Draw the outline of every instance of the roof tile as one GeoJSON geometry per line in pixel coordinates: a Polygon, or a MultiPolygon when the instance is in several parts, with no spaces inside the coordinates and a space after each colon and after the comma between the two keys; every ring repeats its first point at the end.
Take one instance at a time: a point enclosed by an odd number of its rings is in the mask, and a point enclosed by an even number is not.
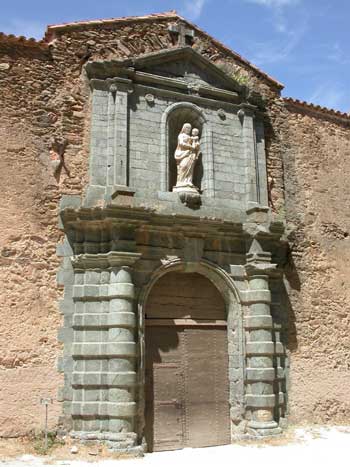
{"type": "Polygon", "coordinates": [[[345,113],[335,109],[324,107],[319,105],[296,99],[288,97],[286,97],[282,99],[287,103],[303,107],[308,108],[316,111],[333,115],[338,117],[350,119],[350,113],[345,113]]]}

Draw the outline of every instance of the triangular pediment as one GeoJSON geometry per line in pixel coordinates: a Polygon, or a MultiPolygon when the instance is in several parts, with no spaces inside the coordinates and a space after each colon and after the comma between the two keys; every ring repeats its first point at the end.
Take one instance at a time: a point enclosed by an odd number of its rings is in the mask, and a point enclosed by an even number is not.
{"type": "Polygon", "coordinates": [[[239,85],[228,75],[218,67],[211,62],[196,51],[190,47],[184,47],[182,48],[170,49],[134,59],[134,65],[135,70],[141,71],[165,77],[183,80],[187,83],[192,83],[202,85],[207,85],[223,89],[235,91],[239,90],[239,85]]]}
{"type": "Polygon", "coordinates": [[[187,85],[207,86],[219,89],[236,92],[241,90],[240,85],[226,73],[192,48],[188,46],[186,47],[168,49],[124,60],[112,60],[108,62],[89,62],[86,66],[86,70],[89,76],[95,78],[111,78],[122,73],[132,74],[133,73],[143,73],[175,80],[182,81],[187,85]]]}

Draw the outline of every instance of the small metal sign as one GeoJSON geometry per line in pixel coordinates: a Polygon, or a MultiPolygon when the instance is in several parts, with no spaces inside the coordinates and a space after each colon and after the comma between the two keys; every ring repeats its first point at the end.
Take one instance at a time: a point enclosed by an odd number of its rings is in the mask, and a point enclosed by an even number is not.
{"type": "Polygon", "coordinates": [[[40,403],[41,405],[45,405],[45,426],[44,430],[45,438],[45,450],[47,450],[48,444],[48,407],[51,402],[51,404],[53,403],[53,399],[48,397],[46,398],[42,398],[40,399],[40,403]]]}

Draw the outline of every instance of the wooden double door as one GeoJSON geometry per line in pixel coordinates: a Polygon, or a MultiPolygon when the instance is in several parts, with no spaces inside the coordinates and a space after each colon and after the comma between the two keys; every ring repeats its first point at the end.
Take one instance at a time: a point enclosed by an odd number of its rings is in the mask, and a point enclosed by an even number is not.
{"type": "Polygon", "coordinates": [[[146,439],[150,451],[172,450],[187,447],[203,447],[230,443],[229,398],[227,341],[227,333],[226,326],[204,325],[180,325],[172,324],[152,325],[153,320],[149,320],[146,329],[146,439]]]}

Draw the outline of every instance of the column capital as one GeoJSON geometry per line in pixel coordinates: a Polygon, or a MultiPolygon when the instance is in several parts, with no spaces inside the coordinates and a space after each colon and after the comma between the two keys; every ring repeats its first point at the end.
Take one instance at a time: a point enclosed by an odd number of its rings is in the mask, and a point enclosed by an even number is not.
{"type": "Polygon", "coordinates": [[[74,269],[89,269],[93,268],[102,269],[106,269],[112,267],[133,266],[140,258],[142,256],[141,253],[128,252],[118,252],[112,251],[107,253],[93,254],[86,254],[88,253],[72,256],[71,261],[74,269]]]}
{"type": "Polygon", "coordinates": [[[245,269],[248,276],[263,275],[267,276],[271,274],[276,269],[277,265],[272,263],[271,262],[271,253],[267,251],[264,251],[259,241],[254,237],[250,246],[249,251],[246,255],[246,261],[245,269]]]}
{"type": "Polygon", "coordinates": [[[245,270],[248,277],[257,276],[269,276],[275,272],[277,266],[276,264],[264,262],[254,261],[250,262],[249,260],[245,266],[245,270]]]}

